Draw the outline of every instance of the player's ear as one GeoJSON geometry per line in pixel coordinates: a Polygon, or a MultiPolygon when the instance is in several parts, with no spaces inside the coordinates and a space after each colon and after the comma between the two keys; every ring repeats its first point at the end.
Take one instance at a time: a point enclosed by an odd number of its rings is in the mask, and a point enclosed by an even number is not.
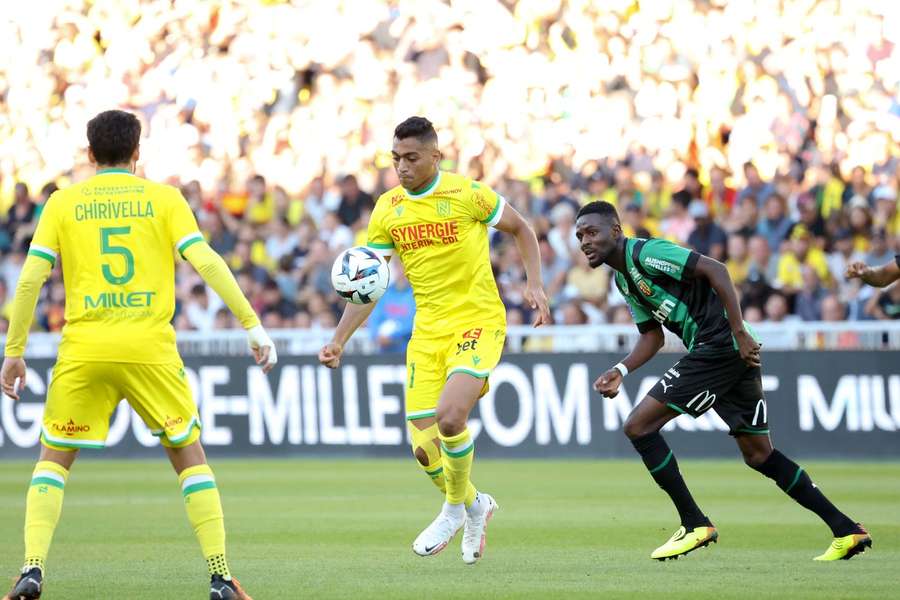
{"type": "Polygon", "coordinates": [[[88,155],[89,161],[92,165],[96,165],[96,159],[92,151],[92,149],[88,148],[88,155]]]}
{"type": "Polygon", "coordinates": [[[134,167],[138,161],[140,157],[140,145],[138,144],[135,149],[131,158],[131,161],[133,164],[134,167]]]}

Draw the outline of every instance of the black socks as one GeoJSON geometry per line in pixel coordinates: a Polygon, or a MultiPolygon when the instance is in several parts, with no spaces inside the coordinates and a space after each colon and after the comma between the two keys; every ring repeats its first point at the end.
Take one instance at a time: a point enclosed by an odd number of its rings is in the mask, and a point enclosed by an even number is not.
{"type": "Polygon", "coordinates": [[[858,526],[831,503],[811,480],[804,470],[777,450],[774,450],[768,458],[760,465],[753,468],[774,481],[780,489],[802,506],[818,515],[831,529],[835,537],[841,537],[852,534],[858,530],[858,526]]]}
{"type": "Polygon", "coordinates": [[[634,447],[641,456],[645,465],[656,482],[671,498],[678,512],[683,526],[689,530],[699,526],[711,526],[710,522],[696,504],[679,471],[677,461],[664,439],[657,431],[650,434],[631,440],[634,447]]]}

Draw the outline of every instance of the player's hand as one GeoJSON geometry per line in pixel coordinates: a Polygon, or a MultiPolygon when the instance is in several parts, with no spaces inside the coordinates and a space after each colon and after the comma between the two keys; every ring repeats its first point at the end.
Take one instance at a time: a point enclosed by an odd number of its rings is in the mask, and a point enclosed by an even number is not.
{"type": "Polygon", "coordinates": [[[253,355],[256,364],[261,366],[264,373],[270,372],[277,362],[277,352],[274,343],[260,324],[246,331],[248,335],[248,343],[253,355]]]}
{"type": "Polygon", "coordinates": [[[734,335],[737,342],[741,358],[752,367],[757,367],[761,366],[761,362],[760,351],[761,345],[755,341],[746,329],[742,329],[734,335]]]}
{"type": "Polygon", "coordinates": [[[865,280],[867,275],[871,272],[871,268],[862,262],[857,261],[849,264],[846,269],[845,276],[847,279],[858,278],[865,280]]]}
{"type": "Polygon", "coordinates": [[[533,322],[533,327],[538,327],[542,325],[549,325],[552,321],[548,300],[542,286],[527,283],[524,293],[524,298],[532,310],[538,311],[533,322]]]}
{"type": "Polygon", "coordinates": [[[340,364],[340,360],[342,355],[343,349],[342,345],[332,341],[323,346],[318,355],[320,363],[329,368],[337,368],[340,364]]]}
{"type": "Polygon", "coordinates": [[[19,400],[19,390],[24,388],[26,381],[26,364],[23,358],[19,357],[5,357],[0,372],[0,381],[3,393],[15,400],[19,400]]]}
{"type": "Polygon", "coordinates": [[[622,373],[617,369],[610,369],[598,378],[593,385],[594,389],[605,397],[612,398],[617,395],[622,381],[622,373]]]}

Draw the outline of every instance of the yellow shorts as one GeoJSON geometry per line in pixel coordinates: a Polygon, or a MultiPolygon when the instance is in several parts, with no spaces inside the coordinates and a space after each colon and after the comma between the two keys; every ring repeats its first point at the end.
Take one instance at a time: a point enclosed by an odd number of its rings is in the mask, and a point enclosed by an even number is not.
{"type": "Polygon", "coordinates": [[[57,449],[86,448],[103,448],[108,434],[110,419],[121,399],[125,398],[154,435],[161,438],[161,444],[170,447],[184,447],[196,441],[200,434],[200,424],[196,406],[181,363],[150,365],[135,363],[83,362],[60,360],[54,367],[44,412],[41,440],[44,445],[57,449]]]}
{"type": "Polygon", "coordinates": [[[455,373],[466,373],[485,380],[481,396],[489,390],[488,379],[491,371],[499,362],[505,342],[505,325],[485,325],[462,329],[450,335],[439,338],[417,339],[414,335],[407,348],[406,415],[407,421],[434,416],[441,393],[448,378],[455,373]]]}

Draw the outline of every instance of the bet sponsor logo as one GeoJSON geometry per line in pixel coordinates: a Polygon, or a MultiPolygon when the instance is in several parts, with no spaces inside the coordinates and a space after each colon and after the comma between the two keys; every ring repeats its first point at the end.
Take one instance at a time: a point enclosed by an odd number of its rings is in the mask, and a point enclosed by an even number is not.
{"type": "Polygon", "coordinates": [[[473,351],[477,348],[478,340],[473,339],[462,343],[457,343],[457,350],[456,354],[457,356],[464,352],[469,351],[473,351]]]}
{"type": "Polygon", "coordinates": [[[464,332],[461,337],[464,339],[476,339],[474,340],[480,339],[483,329],[481,328],[473,328],[475,329],[470,329],[464,332]]]}

